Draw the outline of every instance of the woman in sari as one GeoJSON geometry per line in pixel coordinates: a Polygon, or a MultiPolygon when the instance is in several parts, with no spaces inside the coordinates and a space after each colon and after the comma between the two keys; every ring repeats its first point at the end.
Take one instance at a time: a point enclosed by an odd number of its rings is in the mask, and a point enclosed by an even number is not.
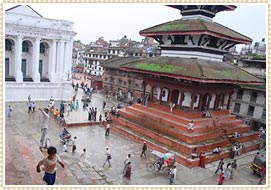
{"type": "Polygon", "coordinates": [[[131,162],[127,162],[129,163],[127,164],[124,176],[125,177],[129,179],[131,178],[131,162]]]}

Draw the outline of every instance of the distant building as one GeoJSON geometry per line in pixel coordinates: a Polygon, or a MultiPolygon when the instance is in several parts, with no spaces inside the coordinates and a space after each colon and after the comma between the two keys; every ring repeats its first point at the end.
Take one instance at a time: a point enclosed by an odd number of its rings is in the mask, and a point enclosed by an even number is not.
{"type": "MultiPolygon", "coordinates": [[[[247,123],[250,123],[253,128],[257,129],[260,127],[266,127],[266,85],[240,85],[240,89],[236,89],[232,99],[231,109],[232,113],[236,115],[247,123]]],[[[266,60],[240,59],[237,63],[240,68],[261,78],[266,81],[266,60]]]]}
{"type": "Polygon", "coordinates": [[[19,5],[5,11],[5,87],[6,101],[20,101],[27,100],[28,95],[31,94],[33,100],[48,100],[52,95],[55,99],[68,100],[71,98],[71,83],[69,80],[71,77],[72,51],[73,45],[73,38],[76,34],[73,30],[73,23],[69,21],[49,19],[43,17],[29,6],[25,5],[19,5]]]}

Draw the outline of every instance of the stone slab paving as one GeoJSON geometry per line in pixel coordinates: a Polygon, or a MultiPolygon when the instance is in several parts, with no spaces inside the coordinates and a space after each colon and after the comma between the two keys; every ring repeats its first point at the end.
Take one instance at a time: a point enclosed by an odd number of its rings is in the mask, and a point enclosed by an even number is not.
{"type": "MultiPolygon", "coordinates": [[[[110,131],[110,136],[105,138],[105,129],[96,125],[80,127],[80,126],[68,128],[72,135],[77,137],[77,149],[75,153],[71,153],[71,147],[69,147],[69,153],[62,152],[62,145],[59,139],[59,134],[61,129],[57,120],[51,117],[48,135],[51,141],[50,143],[58,149],[58,153],[65,163],[65,169],[58,167],[56,185],[168,185],[170,180],[162,174],[156,171],[152,172],[147,171],[145,164],[153,159],[149,149],[148,154],[148,160],[139,157],[141,151],[142,145],[125,138],[114,132],[110,131]],[[122,177],[123,161],[129,152],[132,156],[132,176],[131,180],[122,177]],[[112,156],[112,167],[102,167],[105,160],[105,147],[110,147],[112,156]],[[80,158],[83,148],[87,148],[86,160],[83,162],[80,158]]],[[[27,114],[27,109],[26,102],[9,102],[5,106],[11,105],[13,109],[12,118],[5,118],[5,185],[40,185],[44,184],[42,181],[43,173],[36,173],[36,165],[39,160],[46,156],[46,152],[39,152],[40,128],[40,118],[41,114],[39,110],[35,113],[27,114]]],[[[217,185],[218,175],[214,175],[214,171],[216,170],[217,162],[206,165],[206,169],[202,169],[198,167],[190,169],[177,164],[177,176],[176,185],[217,185]]],[[[238,161],[239,167],[235,174],[234,179],[225,182],[225,185],[256,185],[259,179],[259,176],[253,175],[249,165],[255,154],[256,151],[236,157],[238,161]]],[[[98,107],[99,112],[103,113],[101,108],[104,98],[99,94],[93,94],[93,99],[91,106],[98,107]]],[[[77,113],[73,112],[70,113],[75,122],[80,122],[80,116],[85,114],[80,108],[77,113]]],[[[46,107],[49,102],[36,102],[38,107],[46,107]]],[[[226,163],[230,161],[230,159],[226,159],[226,163]]],[[[58,106],[59,102],[55,104],[58,106]]]]}

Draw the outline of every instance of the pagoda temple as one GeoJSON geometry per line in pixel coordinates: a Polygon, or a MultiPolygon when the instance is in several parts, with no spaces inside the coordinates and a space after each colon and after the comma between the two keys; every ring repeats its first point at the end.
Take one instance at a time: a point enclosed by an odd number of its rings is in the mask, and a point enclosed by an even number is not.
{"type": "Polygon", "coordinates": [[[113,125],[112,129],[129,138],[140,143],[146,141],[150,148],[164,152],[174,152],[178,162],[188,167],[197,167],[200,159],[191,159],[191,153],[196,147],[199,152],[207,152],[206,162],[212,162],[230,156],[231,146],[236,142],[243,144],[241,152],[247,152],[258,148],[258,134],[229,112],[232,95],[239,85],[248,84],[261,85],[265,82],[250,73],[223,61],[223,56],[228,53],[230,48],[238,44],[248,44],[252,42],[250,38],[213,21],[213,16],[222,11],[234,11],[236,6],[229,5],[167,5],[180,11],[182,18],[151,27],[140,31],[140,35],[153,38],[158,42],[162,52],[161,57],[154,57],[135,59],[124,58],[106,62],[107,65],[119,65],[120,71],[136,74],[143,82],[143,92],[142,97],[145,105],[135,104],[120,111],[120,117],[113,117],[113,125]],[[212,154],[212,150],[219,146],[223,148],[221,154],[212,154]],[[196,127],[193,131],[188,129],[187,125],[192,119],[196,127]],[[210,117],[203,117],[203,111],[210,113],[210,117]],[[122,62],[122,65],[115,62],[122,62]]]}

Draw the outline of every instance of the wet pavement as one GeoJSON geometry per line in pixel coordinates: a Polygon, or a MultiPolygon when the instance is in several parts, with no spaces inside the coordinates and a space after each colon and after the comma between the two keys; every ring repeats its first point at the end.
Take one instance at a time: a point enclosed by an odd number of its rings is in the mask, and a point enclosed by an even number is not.
{"type": "MultiPolygon", "coordinates": [[[[117,133],[111,131],[109,136],[105,138],[105,129],[97,125],[69,127],[68,129],[72,135],[77,137],[77,149],[75,153],[71,153],[71,146],[69,146],[67,153],[62,151],[62,144],[59,139],[59,134],[61,130],[59,123],[52,115],[50,118],[50,127],[48,133],[50,140],[50,145],[55,146],[66,167],[63,169],[58,165],[56,185],[169,185],[169,179],[161,173],[156,171],[150,172],[146,170],[146,163],[152,161],[153,157],[148,149],[147,156],[147,160],[140,157],[142,145],[134,142],[121,136],[117,133]],[[131,154],[132,170],[132,175],[130,180],[122,177],[123,163],[128,152],[131,154]],[[105,153],[105,147],[109,147],[112,155],[111,164],[111,168],[107,165],[103,168],[103,164],[106,158],[105,153]],[[87,148],[85,161],[80,158],[83,148],[87,148]]],[[[43,173],[36,173],[36,166],[39,160],[46,156],[46,152],[40,152],[39,148],[40,132],[40,120],[41,114],[39,110],[33,113],[27,113],[27,107],[26,102],[8,102],[5,106],[11,105],[13,109],[11,118],[5,117],[5,185],[43,185],[42,179],[43,173]]],[[[214,175],[214,171],[216,170],[217,162],[206,165],[206,170],[199,167],[190,169],[176,163],[177,169],[176,185],[217,185],[218,175],[214,175]]],[[[249,166],[256,152],[256,151],[237,156],[238,167],[232,180],[225,181],[224,185],[258,185],[259,177],[253,174],[249,166]]],[[[87,112],[82,110],[82,103],[79,110],[71,112],[69,118],[69,122],[83,122],[87,121],[87,112]]],[[[97,107],[99,113],[104,114],[102,110],[102,101],[106,99],[100,93],[95,93],[92,97],[91,107],[97,107]]],[[[49,102],[36,102],[37,106],[44,107],[48,105],[49,102]]],[[[79,101],[83,93],[80,88],[78,96],[79,101]]],[[[59,102],[56,102],[54,106],[59,107],[59,102]]],[[[226,159],[225,164],[232,160],[226,159]]],[[[107,104],[113,105],[112,102],[107,104]]]]}

